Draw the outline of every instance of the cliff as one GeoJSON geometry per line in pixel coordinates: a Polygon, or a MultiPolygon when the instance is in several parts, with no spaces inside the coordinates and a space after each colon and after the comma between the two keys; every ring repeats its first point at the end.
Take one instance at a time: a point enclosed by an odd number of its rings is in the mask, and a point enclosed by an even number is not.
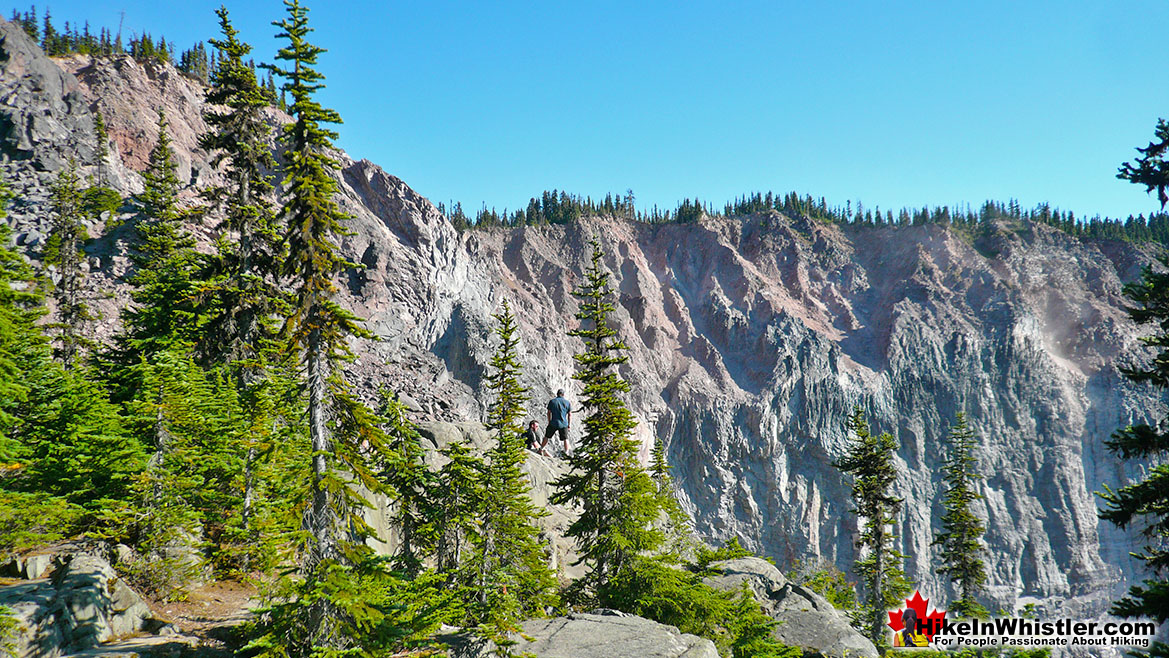
{"type": "MultiPolygon", "coordinates": [[[[363,266],[344,275],[343,296],[378,338],[359,344],[351,373],[368,388],[385,383],[419,401],[419,421],[471,421],[483,418],[482,376],[491,351],[490,316],[508,298],[519,319],[526,383],[535,391],[529,417],[543,419],[543,399],[561,386],[575,399],[572,355],[581,345],[566,332],[577,326],[572,289],[580,280],[590,238],[599,238],[619,296],[613,319],[631,354],[621,373],[634,386],[628,401],[639,420],[638,437],[648,447],[655,437],[664,440],[683,503],[701,534],[716,541],[734,536],[784,566],[796,559],[825,558],[848,570],[857,529],[846,483],[830,463],[845,449],[845,417],[856,404],[866,409],[875,431],[890,431],[900,440],[898,490],[907,503],[896,527],[910,577],[929,595],[945,598],[950,588],[936,576],[931,540],[940,516],[940,442],[957,412],[965,409],[981,440],[976,455],[985,475],[977,510],[986,520],[993,608],[1036,602],[1044,612],[1094,616],[1141,574],[1129,556],[1131,537],[1097,521],[1094,491],[1129,476],[1101,443],[1119,425],[1165,415],[1164,397],[1125,384],[1114,365],[1139,355],[1139,329],[1125,319],[1121,289],[1149,260],[1148,250],[1128,243],[1078,240],[1043,226],[1000,226],[997,234],[975,240],[940,226],[852,228],[772,213],[734,219],[706,218],[693,224],[646,225],[597,216],[570,225],[457,233],[431,203],[375,164],[341,155],[342,206],[354,217],[343,250],[363,266]]],[[[123,195],[141,189],[140,170],[154,138],[156,108],[165,109],[173,130],[187,200],[217,175],[193,139],[203,128],[201,87],[169,66],[80,57],[49,61],[12,26],[3,24],[0,89],[0,168],[18,196],[7,220],[16,241],[36,260],[46,232],[48,183],[70,157],[96,175],[92,112],[102,110],[115,148],[103,171],[123,195]]],[[[134,219],[129,207],[92,225],[87,254],[92,302],[102,316],[94,333],[109,337],[126,298],[127,242],[134,219]]],[[[213,218],[190,228],[205,241],[215,223],[213,218]]]]}

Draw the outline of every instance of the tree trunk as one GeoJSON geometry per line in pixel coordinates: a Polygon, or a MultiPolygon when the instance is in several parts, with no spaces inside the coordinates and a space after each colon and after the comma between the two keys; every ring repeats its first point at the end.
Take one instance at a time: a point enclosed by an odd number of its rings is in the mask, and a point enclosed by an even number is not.
{"type": "Polygon", "coordinates": [[[309,333],[306,355],[307,371],[309,429],[312,448],[312,505],[307,526],[312,535],[310,564],[314,566],[322,561],[333,557],[335,547],[334,526],[328,496],[324,481],[328,473],[327,455],[331,446],[326,425],[325,397],[327,384],[326,361],[319,330],[315,329],[309,333]]]}

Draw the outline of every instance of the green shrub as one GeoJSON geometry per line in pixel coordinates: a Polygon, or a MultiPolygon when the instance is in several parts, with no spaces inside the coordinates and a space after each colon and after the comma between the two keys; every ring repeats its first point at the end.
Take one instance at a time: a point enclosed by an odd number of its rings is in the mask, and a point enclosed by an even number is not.
{"type": "Polygon", "coordinates": [[[61,498],[42,493],[25,493],[0,491],[0,560],[6,559],[24,551],[69,537],[78,531],[78,524],[85,511],[61,498]]]}

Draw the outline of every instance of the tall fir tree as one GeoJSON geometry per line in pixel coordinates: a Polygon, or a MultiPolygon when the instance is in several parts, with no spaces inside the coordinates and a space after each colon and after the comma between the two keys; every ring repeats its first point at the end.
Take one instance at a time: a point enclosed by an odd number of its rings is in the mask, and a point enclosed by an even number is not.
{"type": "Polygon", "coordinates": [[[165,115],[160,110],[158,125],[159,135],[144,175],[144,190],[139,197],[141,213],[137,226],[137,241],[131,257],[135,269],[129,279],[133,306],[123,311],[123,328],[112,356],[117,367],[108,373],[117,385],[116,396],[123,400],[133,396],[137,385],[134,370],[138,364],[167,349],[181,345],[189,345],[196,340],[201,320],[196,299],[198,283],[194,275],[198,260],[193,238],[182,226],[183,214],[178,204],[179,181],[165,115]]]}
{"type": "Polygon", "coordinates": [[[856,562],[856,570],[864,585],[864,601],[861,607],[862,618],[858,620],[861,629],[878,648],[889,645],[886,631],[887,611],[896,607],[909,588],[899,565],[905,557],[894,548],[890,528],[903,500],[893,495],[892,488],[897,476],[893,456],[898,444],[889,433],[872,436],[862,410],[858,406],[848,421],[848,428],[852,436],[847,453],[832,465],[852,477],[852,493],[856,514],[864,521],[856,548],[864,554],[856,562]]]}
{"type": "Polygon", "coordinates": [[[485,384],[493,399],[488,407],[487,427],[495,436],[495,445],[487,452],[483,475],[483,495],[478,533],[473,537],[473,555],[475,604],[472,608],[472,620],[491,624],[500,636],[517,628],[517,623],[525,617],[542,613],[545,607],[553,603],[555,582],[539,537],[536,519],[547,514],[536,508],[529,495],[530,487],[522,470],[526,457],[521,421],[529,391],[519,383],[522,370],[518,356],[518,329],[509,304],[505,300],[499,313],[494,315],[499,344],[492,358],[485,384]]]}
{"type": "MultiPolygon", "coordinates": [[[[1143,479],[1114,490],[1106,486],[1101,496],[1106,505],[1098,516],[1122,529],[1140,523],[1140,535],[1149,543],[1135,556],[1146,564],[1153,575],[1141,584],[1131,587],[1127,597],[1115,603],[1111,612],[1121,617],[1148,617],[1162,624],[1169,620],[1169,551],[1166,547],[1169,533],[1169,465],[1164,461],[1169,452],[1169,420],[1163,418],[1154,422],[1131,425],[1117,431],[1105,443],[1109,450],[1122,459],[1153,462],[1144,473],[1143,479]]],[[[1162,258],[1158,269],[1146,267],[1140,280],[1124,286],[1125,294],[1132,302],[1127,314],[1139,325],[1151,325],[1154,331],[1140,340],[1153,351],[1152,359],[1144,364],[1133,364],[1119,369],[1133,383],[1151,385],[1162,392],[1169,387],[1169,270],[1169,258],[1162,258]]],[[[1134,656],[1169,657],[1169,645],[1155,641],[1147,651],[1133,651],[1134,656]]]]}
{"type": "Polygon", "coordinates": [[[61,170],[52,189],[52,203],[53,215],[51,232],[44,255],[45,265],[54,265],[57,271],[53,294],[57,310],[57,355],[67,370],[77,365],[81,349],[90,345],[85,326],[90,317],[87,306],[82,299],[84,273],[81,266],[83,240],[88,237],[82,223],[83,202],[75,163],[71,161],[68,166],[61,170]]]}
{"type": "Polygon", "coordinates": [[[278,285],[279,238],[272,205],[268,198],[274,186],[268,173],[276,165],[268,144],[269,130],[262,113],[268,102],[251,66],[244,61],[252,47],[240,40],[225,7],[216,10],[223,38],[209,41],[220,52],[220,62],[211,75],[203,116],[210,129],[200,137],[199,144],[214,156],[213,162],[224,169],[227,184],[207,190],[204,194],[225,212],[224,228],[204,276],[209,282],[203,297],[210,314],[201,336],[200,350],[207,359],[230,363],[254,431],[247,433],[242,520],[243,532],[248,533],[255,503],[257,458],[270,454],[278,422],[272,397],[285,387],[285,379],[273,374],[270,361],[281,361],[271,350],[275,346],[272,319],[280,308],[281,296],[278,285]]]}
{"type": "Polygon", "coordinates": [[[107,163],[109,156],[109,137],[103,116],[100,109],[95,109],[93,118],[95,139],[96,143],[95,156],[96,182],[99,187],[104,187],[107,182],[107,163]]]}
{"type": "Polygon", "coordinates": [[[981,479],[973,452],[976,442],[976,437],[963,412],[959,412],[948,437],[948,450],[943,467],[943,476],[948,488],[943,497],[942,531],[936,534],[933,545],[940,547],[940,566],[936,569],[937,573],[948,576],[957,586],[960,598],[949,606],[958,615],[980,617],[988,612],[977,600],[987,579],[985,560],[986,551],[981,541],[986,526],[971,510],[972,503],[982,497],[975,491],[975,483],[981,479]]]}
{"type": "Polygon", "coordinates": [[[613,309],[609,275],[604,269],[600,244],[595,239],[591,243],[591,257],[582,287],[572,293],[582,301],[576,316],[583,325],[569,334],[584,339],[584,351],[573,356],[578,369],[574,377],[583,384],[582,404],[585,411],[584,432],[577,447],[567,460],[572,470],[557,480],[552,503],[579,505],[581,514],[569,527],[565,534],[576,539],[581,553],[580,563],[586,563],[590,570],[580,585],[595,590],[613,572],[628,564],[639,555],[659,548],[663,540],[662,532],[654,526],[661,508],[654,483],[638,461],[638,445],[630,438],[636,423],[620,395],[629,391],[629,385],[614,370],[627,361],[625,344],[617,338],[608,318],[613,309]]]}
{"type": "Polygon", "coordinates": [[[332,172],[340,166],[329,154],[337,134],[322,124],[340,124],[340,115],[316,102],[313,94],[323,87],[324,76],[314,68],[323,49],[308,42],[307,9],[296,0],[285,0],[287,16],[276,24],[285,43],[278,51],[273,72],[286,80],[282,88],[292,96],[291,119],[281,134],[285,199],[278,216],[286,224],[283,272],[291,280],[293,297],[282,329],[290,349],[300,355],[312,459],[304,522],[306,551],[299,579],[292,581],[268,615],[269,621],[255,645],[270,655],[310,655],[320,651],[353,650],[373,653],[396,650],[446,620],[451,612],[449,600],[431,592],[428,578],[405,581],[386,570],[384,562],[364,542],[375,535],[361,511],[368,506],[367,494],[391,493],[380,473],[397,459],[378,417],[352,395],[340,364],[351,356],[348,340],[369,335],[356,317],[337,302],[335,277],[352,264],[340,255],[335,240],[346,233],[346,218],[334,199],[338,187],[332,172]],[[422,598],[402,609],[403,598],[422,598]]]}
{"type": "Polygon", "coordinates": [[[290,111],[293,121],[285,126],[282,137],[286,199],[279,213],[288,229],[285,236],[288,251],[283,273],[293,281],[295,299],[286,319],[285,331],[291,345],[301,352],[305,375],[309,429],[313,452],[312,500],[307,520],[311,537],[309,565],[337,558],[341,522],[337,514],[353,496],[338,474],[337,468],[355,469],[357,464],[329,463],[341,454],[328,419],[348,392],[337,364],[349,356],[348,338],[370,336],[354,315],[335,302],[337,289],[333,278],[352,264],[340,255],[334,240],[347,233],[343,223],[348,219],[336,203],[337,184],[330,172],[340,167],[328,152],[338,134],[321,124],[340,124],[340,115],[316,102],[313,94],[323,86],[323,76],[314,67],[323,49],[308,42],[307,9],[296,0],[286,0],[287,18],[274,24],[283,31],[276,36],[288,42],[278,50],[276,60],[287,63],[287,68],[274,67],[274,72],[287,80],[282,88],[294,98],[290,111]]]}

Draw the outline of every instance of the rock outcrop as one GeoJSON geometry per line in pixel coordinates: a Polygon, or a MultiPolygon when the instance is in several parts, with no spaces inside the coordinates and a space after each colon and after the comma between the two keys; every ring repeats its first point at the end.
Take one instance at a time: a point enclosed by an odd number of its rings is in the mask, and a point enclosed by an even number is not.
{"type": "Polygon", "coordinates": [[[785,644],[803,648],[805,658],[877,658],[879,654],[872,643],[853,628],[846,617],[838,611],[822,596],[806,588],[788,581],[776,567],[763,559],[751,557],[713,563],[709,567],[721,574],[703,579],[706,584],[725,591],[738,592],[744,582],[767,614],[780,622],[773,633],[774,637],[785,644]]]}
{"type": "Polygon", "coordinates": [[[16,654],[18,658],[51,658],[91,650],[108,641],[142,633],[156,633],[173,636],[178,632],[163,620],[157,619],[146,602],[122,580],[107,561],[95,552],[71,551],[58,554],[53,560],[51,576],[0,586],[0,605],[11,610],[17,623],[16,654]]]}
{"type": "MultiPolygon", "coordinates": [[[[980,439],[975,454],[985,475],[974,511],[987,520],[991,608],[1014,608],[1019,600],[1036,601],[1042,614],[1083,617],[1102,613],[1112,599],[1141,577],[1130,536],[1097,521],[1094,491],[1136,473],[1107,454],[1101,442],[1117,427],[1166,415],[1164,395],[1126,384],[1113,365],[1140,355],[1139,329],[1126,319],[1121,284],[1136,279],[1150,253],[1136,245],[1100,240],[1082,241],[1045,226],[1005,225],[977,241],[941,226],[843,227],[772,213],[737,219],[707,218],[689,224],[643,225],[612,218],[591,218],[569,225],[458,233],[430,203],[375,165],[341,155],[341,204],[353,217],[343,252],[364,267],[342,276],[344,302],[366,319],[379,340],[359,342],[350,373],[369,391],[384,384],[417,400],[421,421],[479,421],[484,410],[482,379],[491,350],[491,315],[506,297],[519,318],[525,384],[535,391],[529,417],[543,420],[544,397],[561,385],[575,398],[572,378],[577,302],[570,292],[579,282],[590,238],[599,238],[616,292],[613,325],[631,350],[620,374],[634,386],[628,397],[646,450],[655,436],[665,442],[682,500],[701,534],[715,541],[739,536],[746,547],[786,564],[795,559],[828,559],[848,571],[855,556],[856,523],[847,483],[830,463],[845,450],[845,417],[856,404],[866,409],[873,427],[898,437],[898,492],[906,501],[896,526],[909,577],[929,596],[945,600],[950,585],[937,577],[933,533],[941,514],[940,443],[957,411],[965,410],[980,439]]],[[[36,260],[46,218],[47,178],[70,151],[92,173],[87,111],[99,105],[106,113],[118,162],[138,163],[151,135],[137,124],[165,101],[173,125],[200,129],[198,85],[167,67],[152,70],[126,58],[47,60],[4,27],[0,115],[7,141],[2,167],[20,195],[8,219],[20,244],[36,260]]],[[[96,225],[87,251],[91,290],[102,318],[94,337],[108,337],[125,302],[126,231],[96,225]]],[[[215,178],[205,154],[179,140],[185,180],[200,184],[215,178]]],[[[129,168],[111,183],[128,195],[141,185],[129,168]]],[[[215,221],[191,228],[205,240],[215,221]]]]}
{"type": "MultiPolygon", "coordinates": [[[[602,609],[555,618],[530,620],[524,623],[515,645],[509,648],[514,655],[533,655],[539,658],[718,658],[719,654],[711,641],[694,635],[681,633],[674,627],[615,611],[602,609]]],[[[485,658],[496,655],[494,645],[488,642],[474,642],[460,637],[452,642],[452,658],[485,658]]]]}

